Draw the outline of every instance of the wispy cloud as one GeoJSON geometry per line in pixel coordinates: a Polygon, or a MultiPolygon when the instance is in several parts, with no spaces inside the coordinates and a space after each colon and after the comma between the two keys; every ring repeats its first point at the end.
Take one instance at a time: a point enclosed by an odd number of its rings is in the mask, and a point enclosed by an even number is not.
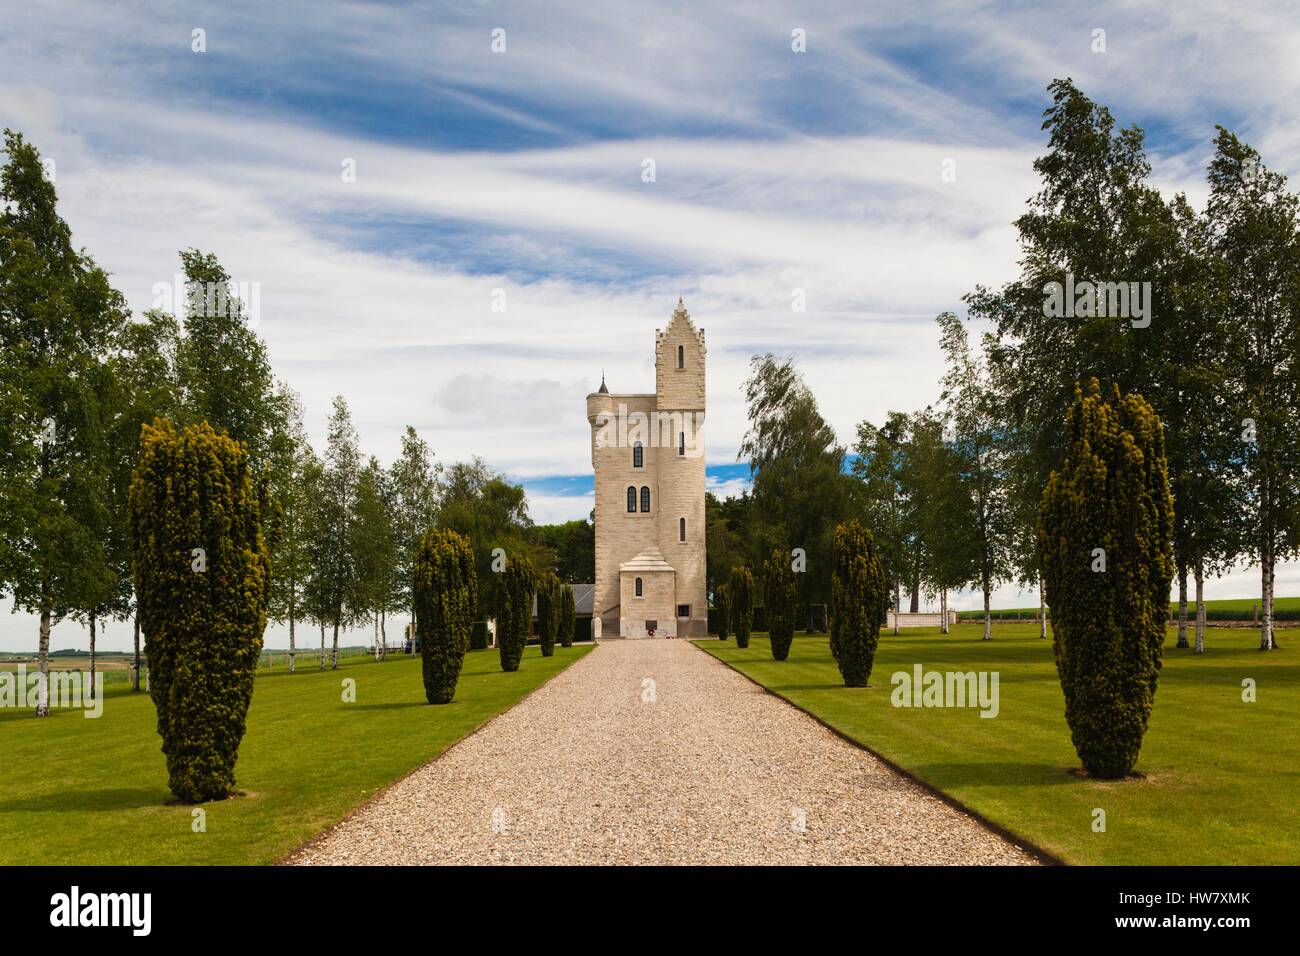
{"type": "MultiPolygon", "coordinates": [[[[709,464],[733,463],[745,425],[740,389],[751,353],[794,354],[842,440],[859,420],[934,401],[940,361],[931,320],[977,283],[997,283],[1014,274],[1017,252],[1010,224],[1032,192],[1046,82],[1068,74],[1125,122],[1145,126],[1159,185],[1199,195],[1214,122],[1236,128],[1283,172],[1296,172],[1300,64],[1297,14],[1268,3],[1103,3],[1054,9],[958,3],[688,4],[389,4],[145,3],[123,9],[73,0],[32,0],[0,9],[0,122],[23,130],[55,162],[63,214],[138,311],[152,304],[154,284],[171,280],[181,247],[215,250],[236,278],[261,283],[262,327],[276,371],[304,394],[311,436],[320,441],[331,394],[347,395],[367,448],[389,460],[406,423],[416,426],[445,461],[477,454],[527,484],[538,521],[586,516],[584,494],[541,486],[549,477],[589,474],[589,438],[582,397],[605,373],[616,390],[647,391],[653,383],[653,334],[681,293],[709,339],[709,464]],[[207,53],[191,52],[191,32],[205,29],[207,53]],[[491,31],[506,30],[506,53],[491,52],[491,31]],[[793,29],[805,31],[807,54],[790,50],[793,29]],[[1093,30],[1106,30],[1106,53],[1093,53],[1093,30]],[[356,161],[356,183],[342,182],[343,160],[356,161]],[[643,160],[654,159],[655,182],[642,181],[643,160]],[[940,177],[945,160],[955,161],[956,182],[940,177]],[[808,309],[791,311],[797,289],[808,309]]],[[[731,494],[744,480],[713,475],[714,488],[731,494]]],[[[30,643],[6,628],[0,647],[30,643]]]]}

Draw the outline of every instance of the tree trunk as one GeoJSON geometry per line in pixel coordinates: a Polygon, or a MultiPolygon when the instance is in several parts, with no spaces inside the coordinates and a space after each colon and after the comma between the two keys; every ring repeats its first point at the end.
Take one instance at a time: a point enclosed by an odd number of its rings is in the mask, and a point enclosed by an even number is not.
{"type": "Polygon", "coordinates": [[[291,601],[289,617],[289,640],[288,671],[292,674],[295,670],[295,655],[296,651],[295,636],[295,618],[294,609],[291,601]]]}
{"type": "Polygon", "coordinates": [[[896,637],[899,633],[899,620],[901,613],[901,584],[900,580],[896,578],[895,583],[895,619],[893,632],[896,637]]]}
{"type": "Polygon", "coordinates": [[[381,642],[380,657],[381,661],[386,658],[386,609],[381,608],[380,613],[380,640],[381,642]]]}
{"type": "Polygon", "coordinates": [[[950,633],[947,604],[947,588],[942,588],[940,594],[941,616],[941,633],[946,635],[950,633]]]}
{"type": "Polygon", "coordinates": [[[1204,650],[1204,640],[1206,621],[1206,610],[1203,592],[1204,579],[1203,564],[1198,561],[1195,570],[1195,654],[1202,654],[1204,650]]]}
{"type": "Polygon", "coordinates": [[[914,582],[911,587],[910,592],[910,612],[914,614],[919,612],[919,595],[920,587],[918,582],[914,582]]]}
{"type": "Polygon", "coordinates": [[[36,706],[35,717],[49,717],[49,712],[49,644],[51,624],[51,610],[46,596],[49,591],[43,584],[43,597],[40,621],[38,659],[39,675],[37,708],[36,706]]]}
{"type": "Polygon", "coordinates": [[[1273,636],[1273,612],[1274,568],[1270,547],[1262,569],[1262,590],[1260,632],[1260,650],[1270,650],[1275,648],[1273,636]]]}
{"type": "Polygon", "coordinates": [[[374,659],[377,663],[380,659],[379,636],[378,612],[372,612],[372,629],[373,627],[372,642],[374,659]]]}
{"type": "Polygon", "coordinates": [[[95,672],[97,627],[96,616],[92,613],[89,617],[89,686],[85,694],[90,700],[95,700],[95,672]]]}
{"type": "Polygon", "coordinates": [[[339,621],[337,616],[333,623],[332,660],[332,665],[330,669],[337,670],[338,666],[338,647],[339,621]]]}
{"type": "Polygon", "coordinates": [[[986,585],[983,590],[984,627],[982,640],[991,640],[991,614],[990,610],[991,598],[991,591],[986,585]]]}
{"type": "Polygon", "coordinates": [[[320,662],[319,666],[320,670],[325,670],[326,654],[326,638],[325,623],[323,619],[320,622],[320,662]]]}
{"type": "Polygon", "coordinates": [[[1185,563],[1180,562],[1178,568],[1178,581],[1179,603],[1177,648],[1188,648],[1188,594],[1187,590],[1188,580],[1188,569],[1185,563]]]}
{"type": "Polygon", "coordinates": [[[1041,578],[1038,583],[1039,606],[1040,639],[1046,639],[1047,635],[1047,626],[1044,587],[1041,578]]]}
{"type": "Polygon", "coordinates": [[[140,692],[140,668],[141,664],[140,643],[140,626],[137,612],[133,617],[134,647],[134,666],[132,684],[132,692],[140,692]]]}

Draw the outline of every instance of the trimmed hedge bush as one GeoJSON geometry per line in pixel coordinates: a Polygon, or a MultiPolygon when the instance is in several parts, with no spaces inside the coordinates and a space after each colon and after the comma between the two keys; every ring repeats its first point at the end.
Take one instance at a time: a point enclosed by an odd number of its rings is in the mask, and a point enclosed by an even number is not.
{"type": "Polygon", "coordinates": [[[567,584],[562,584],[560,607],[558,639],[562,647],[570,647],[574,644],[576,625],[576,604],[572,587],[567,584]]]}
{"type": "Polygon", "coordinates": [[[714,594],[715,608],[711,609],[711,616],[715,619],[712,624],[719,639],[726,640],[730,633],[730,607],[731,603],[729,587],[725,582],[716,586],[714,594]]]}
{"type": "Polygon", "coordinates": [[[830,646],[847,688],[868,686],[879,638],[880,623],[888,598],[885,576],[872,534],[854,519],[835,528],[832,545],[832,588],[830,646]]]}
{"type": "Polygon", "coordinates": [[[271,567],[261,528],[260,504],[250,482],[246,448],[203,422],[178,431],[164,418],[142,430],[140,457],[129,490],[129,513],[133,547],[133,570],[140,625],[147,645],[150,695],[154,703],[172,793],[185,804],[226,798],[233,792],[238,751],[244,731],[266,624],[271,567]]]}
{"type": "Polygon", "coordinates": [[[416,629],[421,651],[423,680],[427,700],[431,704],[446,704],[452,701],[466,652],[470,645],[470,635],[477,604],[477,576],[474,552],[468,539],[451,530],[431,529],[423,534],[417,546],[413,571],[413,601],[415,609],[416,629]]]}
{"type": "Polygon", "coordinates": [[[1162,425],[1149,404],[1138,394],[1121,397],[1117,387],[1104,399],[1097,379],[1092,379],[1086,397],[1079,387],[1067,420],[1065,457],[1059,469],[1052,471],[1042,495],[1038,527],[1046,599],[1052,611],[1054,650],[1073,744],[1088,774],[1105,780],[1127,775],[1136,763],[1149,718],[1161,664],[1170,586],[1175,572],[1172,551],[1173,502],[1169,486],[1162,425]]]}
{"type": "Polygon", "coordinates": [[[774,660],[783,661],[787,658],[794,635],[798,596],[795,576],[788,551],[776,549],[763,565],[765,606],[756,611],[767,610],[766,621],[774,660]]]}
{"type": "Polygon", "coordinates": [[[536,576],[532,562],[524,557],[513,557],[508,559],[504,568],[499,574],[497,593],[496,621],[497,627],[496,636],[502,670],[509,672],[518,670],[531,628],[531,603],[536,584],[536,576]]]}
{"type": "Polygon", "coordinates": [[[470,645],[471,649],[476,650],[486,649],[489,645],[489,637],[488,622],[484,620],[474,622],[471,631],[470,645]]]}
{"type": "Polygon", "coordinates": [[[561,592],[568,589],[553,572],[548,571],[541,574],[536,589],[536,595],[538,622],[538,640],[543,658],[553,656],[554,648],[559,627],[562,597],[561,592]]]}
{"type": "Polygon", "coordinates": [[[753,619],[753,605],[754,577],[747,567],[737,565],[733,567],[729,584],[730,610],[730,623],[734,630],[738,648],[748,648],[753,619]]]}
{"type": "Polygon", "coordinates": [[[752,618],[751,631],[760,633],[769,631],[769,623],[767,612],[764,605],[757,605],[752,610],[752,618]]]}

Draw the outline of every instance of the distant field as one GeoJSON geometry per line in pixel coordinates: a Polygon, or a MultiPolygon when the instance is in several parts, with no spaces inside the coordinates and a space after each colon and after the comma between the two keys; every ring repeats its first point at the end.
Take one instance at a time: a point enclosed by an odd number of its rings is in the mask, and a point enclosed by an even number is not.
{"type": "MultiPolygon", "coordinates": [[[[1205,601],[1207,620],[1216,621],[1252,621],[1253,609],[1259,604],[1259,600],[1246,598],[1205,601]]],[[[1276,619],[1283,621],[1300,621],[1300,597],[1275,598],[1274,606],[1276,619]]],[[[992,609],[993,618],[1011,618],[1025,620],[1036,620],[1039,612],[1038,606],[1004,609],[992,609]]],[[[959,611],[959,619],[965,621],[983,619],[983,610],[959,611]]],[[[1189,600],[1189,621],[1194,613],[1194,602],[1189,600]]],[[[1178,603],[1171,603],[1171,614],[1177,615],[1178,603]]]]}

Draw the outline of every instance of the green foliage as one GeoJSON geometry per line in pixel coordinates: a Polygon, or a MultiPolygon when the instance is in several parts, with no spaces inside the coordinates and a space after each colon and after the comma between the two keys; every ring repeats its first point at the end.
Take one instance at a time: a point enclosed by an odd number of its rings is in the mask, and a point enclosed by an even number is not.
{"type": "Polygon", "coordinates": [[[539,643],[542,656],[549,657],[553,654],[560,623],[562,593],[569,590],[552,571],[541,574],[537,583],[536,595],[539,643]]]}
{"type": "Polygon", "coordinates": [[[351,601],[354,619],[372,618],[376,621],[389,610],[396,607],[399,588],[396,579],[399,563],[394,517],[395,497],[389,483],[389,475],[372,455],[359,474],[350,525],[350,545],[356,578],[351,589],[351,601]]]}
{"type": "Polygon", "coordinates": [[[397,607],[411,609],[413,600],[411,591],[414,557],[421,535],[436,523],[441,465],[434,462],[432,452],[427,444],[409,424],[403,433],[399,456],[390,467],[386,480],[389,491],[395,553],[394,581],[395,585],[393,598],[397,607]]]}
{"type": "Polygon", "coordinates": [[[562,585],[559,619],[559,631],[558,638],[562,647],[571,647],[575,638],[576,620],[576,604],[573,589],[567,584],[562,585]]]}
{"type": "Polygon", "coordinates": [[[4,150],[8,158],[0,173],[0,592],[12,598],[14,608],[40,615],[40,670],[46,671],[50,626],[63,616],[120,608],[124,596],[125,538],[120,509],[123,471],[111,436],[126,404],[113,388],[110,355],[127,326],[126,303],[89,256],[74,249],[69,228],[57,213],[55,187],[45,174],[38,151],[19,134],[5,130],[4,150]]]}
{"type": "Polygon", "coordinates": [[[716,623],[716,633],[720,639],[726,640],[731,632],[731,602],[730,587],[726,582],[716,585],[714,592],[716,623]]]}
{"type": "Polygon", "coordinates": [[[789,552],[783,549],[774,549],[764,564],[763,571],[764,609],[773,657],[777,660],[786,660],[795,630],[795,618],[798,611],[798,590],[789,552]]]}
{"type": "Polygon", "coordinates": [[[854,520],[837,527],[834,533],[830,645],[846,687],[864,687],[868,684],[878,643],[880,624],[888,602],[885,573],[871,533],[854,520]]]}
{"type": "Polygon", "coordinates": [[[527,557],[512,555],[507,558],[504,568],[497,574],[496,601],[496,637],[502,670],[508,672],[518,670],[531,628],[531,606],[537,578],[532,562],[527,557]]]}
{"type": "Polygon", "coordinates": [[[179,345],[177,363],[186,422],[204,422],[246,444],[254,467],[260,471],[269,457],[282,412],[276,397],[276,390],[265,345],[254,330],[257,317],[246,313],[237,288],[215,254],[189,249],[179,253],[186,282],[185,334],[179,345]]]}
{"type": "Polygon", "coordinates": [[[420,539],[414,564],[412,590],[418,635],[421,646],[425,694],[429,704],[444,704],[452,701],[466,652],[470,645],[470,632],[477,606],[477,578],[472,547],[466,539],[451,531],[430,528],[420,539]]]}
{"type": "Polygon", "coordinates": [[[494,569],[494,552],[501,549],[509,555],[526,557],[537,567],[550,567],[554,557],[545,546],[535,540],[533,525],[529,517],[524,489],[494,472],[478,457],[471,461],[454,463],[447,471],[444,492],[438,517],[438,525],[456,531],[474,542],[480,597],[486,607],[496,607],[498,600],[497,590],[503,578],[494,569]]]}
{"type": "MultiPolygon", "coordinates": [[[[852,512],[853,480],[843,473],[844,448],[838,444],[834,431],[820,413],[813,394],[790,359],[778,359],[770,354],[752,356],[750,377],[745,385],[749,426],[739,452],[750,460],[753,487],[749,535],[754,545],[732,564],[758,564],[771,548],[783,544],[804,549],[807,556],[807,570],[802,581],[808,600],[824,600],[829,591],[830,537],[832,528],[852,512]]],[[[744,544],[746,535],[737,535],[737,544],[744,544]]]]}
{"type": "Polygon", "coordinates": [[[341,395],[335,397],[328,425],[327,447],[315,497],[310,538],[313,579],[311,587],[313,605],[320,621],[333,629],[333,667],[337,668],[339,630],[358,620],[357,610],[359,605],[356,528],[356,501],[361,469],[359,439],[346,402],[341,395]]]}
{"type": "Polygon", "coordinates": [[[589,583],[595,581],[595,541],[593,520],[574,520],[562,524],[537,526],[535,532],[539,542],[555,554],[556,573],[560,580],[568,584],[589,583]]]}
{"type": "Polygon", "coordinates": [[[203,423],[179,431],[162,419],[143,431],[141,457],[129,492],[138,612],[148,651],[151,696],[155,704],[171,790],[181,800],[190,803],[225,798],[235,787],[235,767],[265,630],[271,566],[262,536],[259,502],[250,485],[248,454],[242,446],[203,423]]]}
{"type": "Polygon", "coordinates": [[[1094,378],[1086,395],[1079,389],[1068,419],[1066,457],[1044,488],[1039,525],[1047,601],[1051,608],[1055,654],[1073,743],[1086,771],[1106,780],[1125,776],[1136,763],[1151,710],[1161,661],[1170,587],[1174,571],[1172,555],[1173,504],[1168,481],[1162,424],[1143,397],[1131,394],[1121,398],[1117,387],[1107,401],[1094,378]]]}
{"type": "Polygon", "coordinates": [[[471,632],[470,643],[470,650],[479,650],[486,649],[489,645],[489,637],[488,622],[485,620],[474,621],[471,632]]]}
{"type": "Polygon", "coordinates": [[[748,647],[753,622],[754,577],[747,567],[737,565],[732,569],[728,591],[730,603],[729,614],[730,623],[735,633],[737,646],[743,648],[748,647]]]}

